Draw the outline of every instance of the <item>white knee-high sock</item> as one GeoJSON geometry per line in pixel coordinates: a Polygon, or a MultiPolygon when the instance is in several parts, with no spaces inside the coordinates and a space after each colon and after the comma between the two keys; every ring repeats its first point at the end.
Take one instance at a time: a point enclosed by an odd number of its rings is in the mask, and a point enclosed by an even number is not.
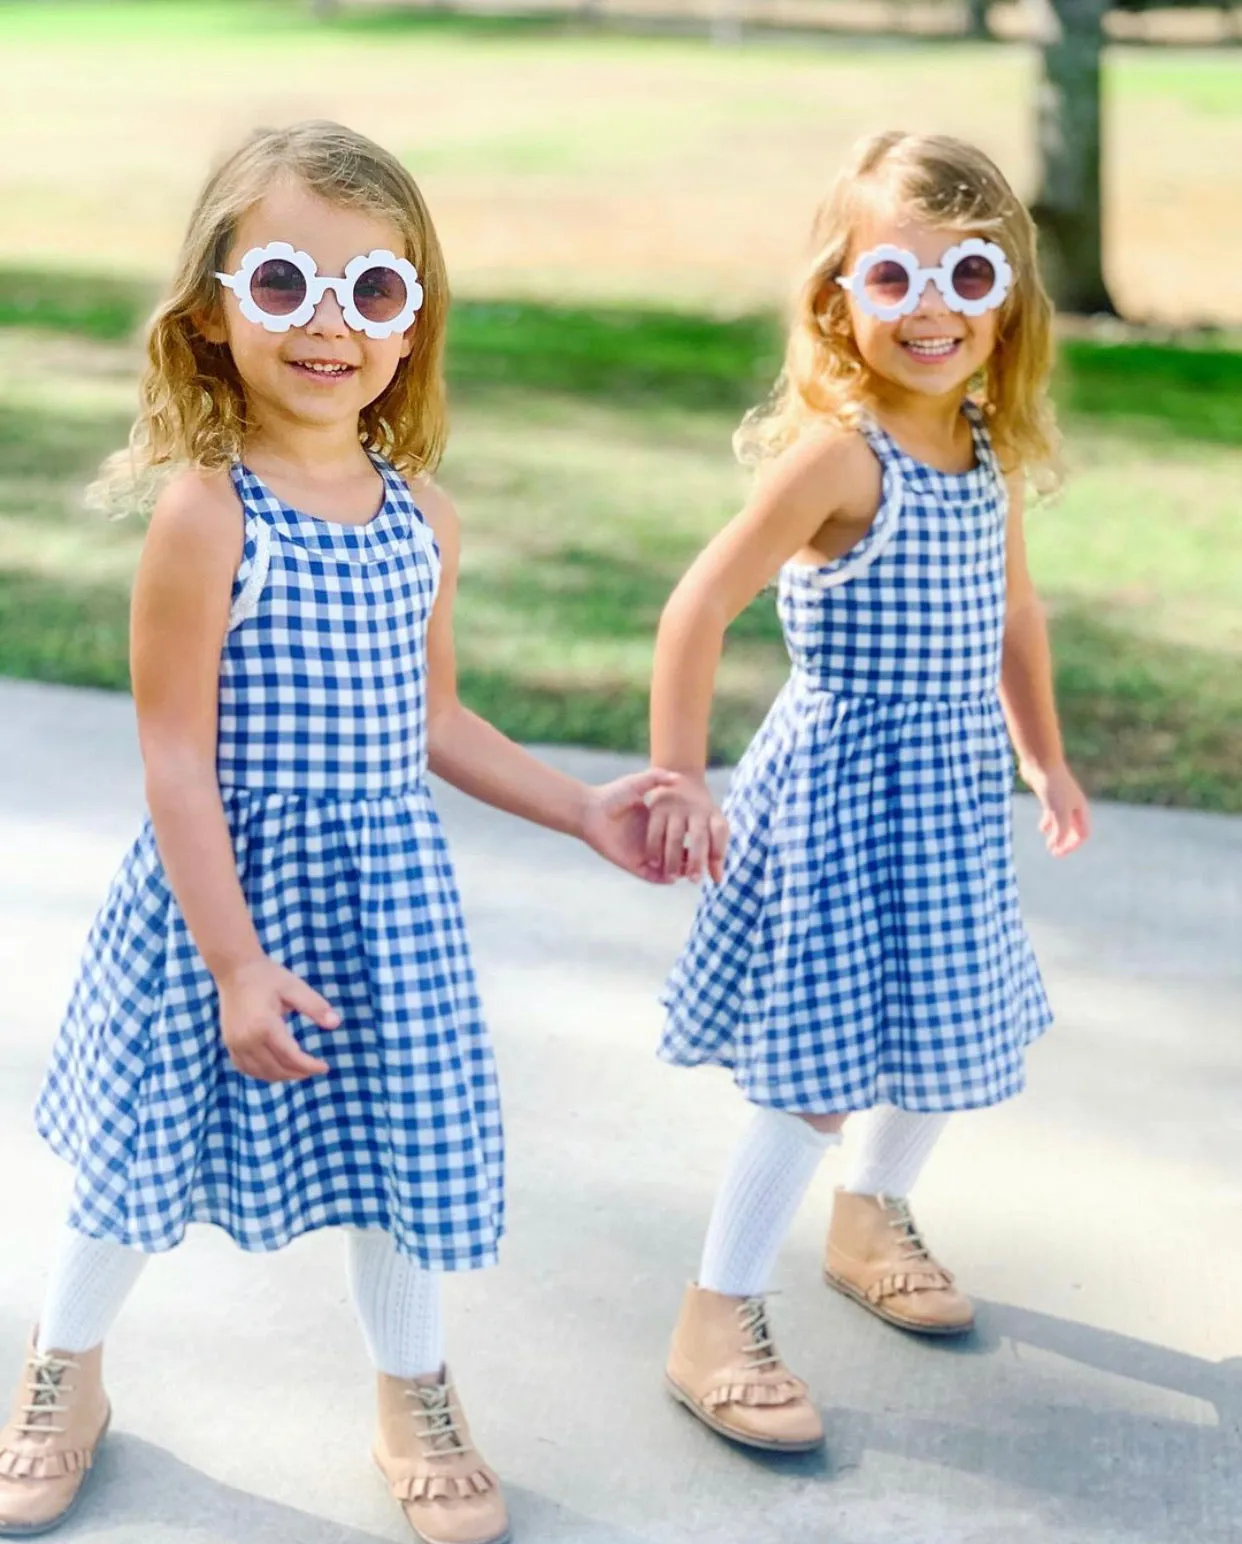
{"type": "Polygon", "coordinates": [[[948,1114],[912,1112],[881,1104],[857,1118],[862,1128],[844,1189],[852,1193],[906,1198],[913,1187],[948,1121],[948,1114]]]}
{"type": "Polygon", "coordinates": [[[716,1201],[705,1242],[698,1284],[705,1289],[732,1296],[755,1296],[763,1293],[790,1225],[826,1151],[840,1142],[840,1134],[820,1132],[796,1114],[759,1108],[735,1152],[716,1201]]]}
{"type": "Polygon", "coordinates": [[[147,1262],[149,1256],[113,1241],[90,1238],[66,1226],[61,1233],[51,1272],[37,1334],[37,1350],[42,1353],[56,1351],[79,1353],[94,1350],[104,1339],[147,1262]]]}
{"type": "Polygon", "coordinates": [[[444,1362],[440,1277],[398,1253],[389,1235],[378,1230],[349,1230],[348,1271],[355,1306],[372,1361],[378,1370],[391,1376],[406,1379],[439,1373],[444,1362]]]}

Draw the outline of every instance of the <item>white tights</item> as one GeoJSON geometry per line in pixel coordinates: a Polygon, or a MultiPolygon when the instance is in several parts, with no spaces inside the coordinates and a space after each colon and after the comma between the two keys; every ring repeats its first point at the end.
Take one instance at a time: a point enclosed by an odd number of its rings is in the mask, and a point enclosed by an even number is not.
{"type": "MultiPolygon", "coordinates": [[[[439,1372],[444,1362],[440,1277],[397,1252],[389,1236],[381,1231],[348,1231],[348,1272],[355,1305],[371,1359],[378,1370],[405,1379],[439,1372]]],[[[66,1226],[60,1236],[38,1329],[37,1350],[79,1353],[91,1350],[106,1337],[150,1257],[110,1240],[91,1239],[66,1226]]]]}

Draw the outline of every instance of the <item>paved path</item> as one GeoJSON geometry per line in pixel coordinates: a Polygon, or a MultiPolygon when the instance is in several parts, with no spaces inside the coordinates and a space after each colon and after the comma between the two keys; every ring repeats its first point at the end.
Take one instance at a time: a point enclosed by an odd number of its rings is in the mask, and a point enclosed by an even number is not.
{"type": "MultiPolygon", "coordinates": [[[[821,1398],[830,1437],[826,1458],[774,1462],[730,1451],[664,1399],[659,1376],[667,1335],[697,1250],[717,1176],[746,1114],[723,1074],[676,1072],[655,1062],[656,989],[690,918],[692,891],[647,891],[570,845],[444,793],[441,805],[454,842],[500,1059],[511,1139],[512,1232],[500,1270],[452,1282],[448,1313],[451,1356],[486,1454],[506,1479],[519,1544],[1215,1544],[1242,1537],[1242,821],[1103,807],[1090,849],[1063,865],[1042,857],[1029,803],[1018,812],[1025,902],[1061,1022],[1032,1055],[1030,1094],[1008,1107],[957,1120],[919,1191],[919,1215],[933,1243],[982,1302],[980,1332],[964,1346],[926,1345],[891,1332],[819,1285],[818,1256],[836,1165],[827,1164],[784,1252],[775,1312],[783,1348],[821,1398]]],[[[109,1346],[117,1425],[90,1498],[65,1538],[124,1544],[370,1544],[407,1537],[367,1458],[370,1380],[346,1298],[338,1240],[321,1234],[273,1258],[244,1257],[217,1233],[204,1230],[149,1270],[109,1346]]],[[[140,810],[140,776],[126,699],[0,683],[0,1385],[14,1375],[67,1189],[65,1174],[30,1133],[29,1109],[83,933],[140,810]]],[[[618,759],[561,751],[554,759],[602,779],[618,759]]]]}

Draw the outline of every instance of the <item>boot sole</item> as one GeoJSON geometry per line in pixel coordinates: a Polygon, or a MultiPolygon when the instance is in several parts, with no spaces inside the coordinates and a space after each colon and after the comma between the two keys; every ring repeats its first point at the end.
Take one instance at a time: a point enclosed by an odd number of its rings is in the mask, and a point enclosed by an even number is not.
{"type": "Polygon", "coordinates": [[[975,1327],[974,1317],[962,1325],[936,1325],[923,1322],[914,1322],[886,1311],[881,1305],[877,1305],[850,1284],[824,1269],[823,1278],[828,1286],[856,1303],[877,1318],[894,1327],[913,1333],[935,1338],[950,1338],[970,1333],[975,1327]]]}
{"type": "MultiPolygon", "coordinates": [[[[478,1544],[511,1544],[512,1536],[511,1528],[503,1533],[485,1541],[478,1541],[478,1544]]],[[[428,1535],[423,1534],[419,1529],[410,1524],[414,1537],[422,1544],[445,1544],[445,1541],[435,1539],[428,1535]]]]}
{"type": "MultiPolygon", "coordinates": [[[[0,1539],[26,1539],[44,1536],[56,1530],[66,1523],[76,1511],[90,1483],[94,1471],[93,1467],[85,1472],[82,1482],[68,1506],[52,1520],[34,1525],[0,1526],[0,1539]]],[[[110,1408],[108,1415],[96,1441],[93,1452],[96,1456],[107,1435],[111,1422],[112,1414],[110,1408]]]]}
{"type": "MultiPolygon", "coordinates": [[[[405,1505],[398,1500],[411,1531],[420,1544],[449,1544],[449,1541],[439,1540],[424,1533],[416,1527],[405,1511],[405,1505]]],[[[504,1531],[485,1540],[474,1541],[474,1544],[511,1544],[513,1530],[507,1525],[504,1531]]],[[[373,1453],[373,1458],[382,1475],[387,1478],[377,1456],[373,1453]]]]}
{"type": "Polygon", "coordinates": [[[800,1453],[815,1451],[824,1445],[824,1437],[799,1442],[767,1440],[739,1432],[714,1418],[666,1373],[665,1378],[667,1389],[674,1400],[685,1408],[699,1421],[717,1434],[728,1440],[743,1446],[769,1452],[800,1453]]]}

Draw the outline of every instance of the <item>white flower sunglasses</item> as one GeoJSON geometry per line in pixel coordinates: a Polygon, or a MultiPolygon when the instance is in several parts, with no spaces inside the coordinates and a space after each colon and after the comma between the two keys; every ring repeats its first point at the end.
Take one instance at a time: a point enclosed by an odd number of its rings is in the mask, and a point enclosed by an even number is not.
{"type": "Polygon", "coordinates": [[[976,317],[1001,306],[1014,281],[1012,268],[1002,248],[991,242],[972,237],[950,248],[935,268],[923,268],[911,251],[887,244],[861,254],[851,274],[838,277],[837,283],[849,292],[861,310],[882,320],[892,321],[916,311],[928,282],[934,282],[950,311],[976,317]]]}
{"type": "Polygon", "coordinates": [[[313,258],[284,241],[247,251],[236,274],[217,273],[215,277],[236,296],[243,317],[275,334],[309,324],[325,293],[331,288],[340,306],[343,319],[350,328],[378,341],[408,330],[424,301],[424,292],[414,265],[383,248],[350,259],[341,278],[320,276],[313,258]]]}

